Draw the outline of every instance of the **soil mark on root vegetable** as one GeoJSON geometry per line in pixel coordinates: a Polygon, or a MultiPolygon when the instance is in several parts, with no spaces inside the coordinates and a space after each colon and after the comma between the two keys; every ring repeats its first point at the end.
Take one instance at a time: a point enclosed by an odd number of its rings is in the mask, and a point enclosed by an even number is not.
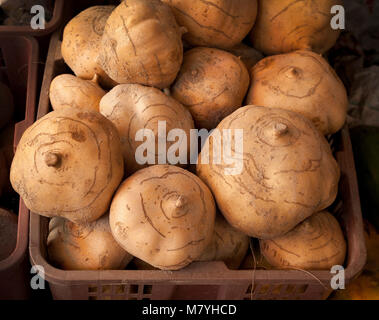
{"type": "Polygon", "coordinates": [[[143,197],[141,193],[140,192],[140,197],[142,209],[143,210],[144,216],[146,220],[152,227],[161,237],[166,238],[166,236],[156,227],[154,225],[151,219],[147,213],[144,203],[143,197]]]}

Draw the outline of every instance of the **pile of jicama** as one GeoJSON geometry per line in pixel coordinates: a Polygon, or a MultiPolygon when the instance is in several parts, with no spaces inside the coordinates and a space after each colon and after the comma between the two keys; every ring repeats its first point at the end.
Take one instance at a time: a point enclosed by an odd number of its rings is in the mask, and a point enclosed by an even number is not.
{"type": "MultiPolygon", "coordinates": [[[[61,51],[64,60],[74,73],[58,75],[51,83],[50,99],[53,110],[27,129],[18,146],[11,169],[11,183],[31,211],[51,218],[47,244],[49,260],[57,267],[70,270],[124,269],[129,264],[141,269],[179,270],[196,261],[224,261],[229,268],[237,269],[249,263],[243,260],[253,254],[249,251],[251,238],[259,239],[260,252],[268,268],[326,269],[345,263],[346,245],[340,225],[328,210],[337,197],[340,170],[325,136],[337,133],[345,124],[347,100],[345,87],[322,55],[334,45],[339,33],[331,28],[331,7],[341,3],[337,0],[307,1],[283,0],[258,1],[252,0],[201,1],[197,0],[124,0],[117,6],[96,6],[88,8],[72,19],[64,29],[61,51]],[[166,152],[177,146],[189,155],[187,164],[143,164],[135,157],[145,141],[137,138],[141,129],[155,135],[164,121],[168,131],[179,128],[188,135],[188,141],[167,138],[166,152]],[[230,164],[224,156],[219,162],[211,151],[229,142],[243,142],[243,152],[232,149],[232,153],[241,159],[242,167],[238,174],[228,174],[230,164]],[[196,168],[189,165],[190,132],[194,129],[213,130],[199,153],[196,168]],[[209,153],[209,163],[201,161],[204,152],[209,153]],[[230,132],[230,136],[217,136],[217,132],[230,132]]],[[[162,154],[153,154],[154,161],[162,154]]]]}

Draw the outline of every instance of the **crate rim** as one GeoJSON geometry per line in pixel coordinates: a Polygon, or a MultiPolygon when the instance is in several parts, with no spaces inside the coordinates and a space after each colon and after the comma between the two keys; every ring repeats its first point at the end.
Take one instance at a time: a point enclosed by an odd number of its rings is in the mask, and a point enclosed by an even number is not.
{"type": "MultiPolygon", "coordinates": [[[[195,262],[186,268],[178,271],[137,270],[68,271],[55,268],[43,256],[41,247],[46,245],[42,243],[41,222],[42,217],[31,212],[30,223],[30,242],[29,246],[31,262],[44,268],[45,280],[54,285],[66,287],[89,285],[145,284],[176,285],[217,285],[224,286],[232,283],[236,285],[245,285],[252,281],[252,274],[255,282],[275,281],[276,284],[307,284],[311,285],[320,284],[318,280],[304,272],[296,270],[229,270],[223,262],[195,262]]],[[[348,252],[345,266],[345,279],[346,285],[359,275],[365,264],[367,256],[363,232],[363,224],[354,161],[344,161],[343,157],[337,155],[345,169],[349,168],[346,173],[349,183],[349,196],[352,203],[349,209],[353,215],[354,228],[357,232],[354,236],[354,245],[348,241],[348,252]],[[350,257],[351,250],[356,256],[350,257]]],[[[54,32],[51,38],[44,76],[41,94],[38,107],[37,120],[49,111],[49,102],[45,92],[47,92],[54,73],[55,60],[58,53],[57,49],[60,39],[62,27],[54,32]]],[[[330,289],[330,281],[333,276],[329,270],[313,271],[308,271],[318,278],[330,289]]],[[[348,129],[346,125],[339,134],[348,153],[352,154],[352,148],[348,129]]]]}
{"type": "MultiPolygon", "coordinates": [[[[221,284],[227,281],[244,284],[254,276],[254,281],[271,280],[286,283],[303,283],[316,284],[320,282],[313,277],[303,272],[295,270],[229,270],[224,263],[220,261],[202,262],[194,262],[188,267],[182,270],[173,271],[155,270],[72,270],[68,271],[53,267],[40,253],[37,246],[30,245],[31,260],[34,265],[39,265],[43,267],[46,280],[55,284],[64,285],[68,285],[67,278],[70,278],[69,285],[81,285],[91,283],[116,283],[125,284],[132,283],[134,284],[139,282],[152,284],[163,283],[168,285],[173,284],[204,284],[205,279],[207,284],[221,284]],[[306,276],[299,279],[299,273],[306,276]],[[201,271],[203,268],[213,271],[201,271]],[[196,278],[192,277],[196,272],[196,278]],[[286,278],[282,278],[285,273],[286,278]]],[[[325,285],[330,281],[332,274],[328,271],[309,271],[325,285]]],[[[32,213],[31,216],[32,223],[39,223],[39,215],[32,213]]]]}
{"type": "MultiPolygon", "coordinates": [[[[186,268],[178,271],[148,270],[64,270],[56,268],[49,263],[42,255],[39,249],[41,233],[40,222],[42,217],[35,213],[31,213],[30,222],[30,252],[31,262],[35,265],[41,265],[44,269],[46,280],[55,284],[64,285],[68,285],[67,280],[69,278],[69,285],[81,285],[91,283],[113,282],[116,283],[134,283],[141,282],[173,284],[205,284],[221,284],[226,281],[229,281],[245,283],[254,277],[254,281],[262,281],[267,280],[288,283],[305,283],[314,284],[321,283],[313,277],[317,277],[324,285],[329,285],[333,274],[327,270],[306,270],[314,276],[312,276],[300,270],[232,270],[228,269],[224,263],[220,261],[206,262],[194,262],[186,268]],[[192,276],[196,272],[196,279],[192,276]],[[203,270],[213,270],[211,272],[203,270]]],[[[362,245],[360,249],[360,259],[356,260],[345,268],[345,281],[347,285],[350,282],[360,273],[364,266],[366,261],[366,247],[362,245]]],[[[345,126],[341,133],[345,140],[349,135],[348,130],[345,126]]],[[[362,239],[363,234],[359,234],[357,237],[362,239]]],[[[364,244],[360,240],[359,244],[364,244]]],[[[361,220],[356,222],[360,224],[361,220]]]]}
{"type": "MultiPolygon", "coordinates": [[[[14,147],[18,145],[19,138],[29,125],[33,123],[35,118],[36,110],[37,82],[38,64],[37,64],[39,53],[39,47],[36,39],[27,35],[16,35],[0,34],[0,38],[13,38],[15,37],[22,38],[31,46],[31,54],[28,61],[28,69],[27,90],[25,106],[25,119],[15,124],[14,139],[14,147]],[[34,108],[28,107],[34,105],[34,108]]],[[[10,256],[5,259],[0,261],[0,273],[5,272],[21,261],[27,251],[28,247],[29,223],[29,211],[24,204],[20,197],[19,205],[20,203],[18,219],[17,240],[15,249],[10,256]]]]}

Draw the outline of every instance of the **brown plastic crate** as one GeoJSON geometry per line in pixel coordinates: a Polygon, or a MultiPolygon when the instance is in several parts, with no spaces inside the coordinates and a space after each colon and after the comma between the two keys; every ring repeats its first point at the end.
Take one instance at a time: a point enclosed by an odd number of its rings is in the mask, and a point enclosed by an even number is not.
{"type": "MultiPolygon", "coordinates": [[[[223,262],[201,262],[193,263],[185,269],[173,272],[165,271],[148,271],[130,270],[108,271],[64,271],[53,267],[47,260],[46,247],[46,242],[48,231],[48,219],[31,212],[30,228],[31,232],[30,241],[30,252],[32,264],[44,266],[45,277],[49,284],[54,299],[115,299],[119,300],[154,299],[247,299],[325,299],[331,293],[330,280],[332,276],[329,271],[311,271],[313,276],[303,272],[293,270],[229,270],[223,262]],[[322,285],[314,277],[322,281],[322,285]]],[[[346,127],[334,137],[334,150],[342,172],[339,198],[343,204],[343,210],[340,221],[347,237],[348,247],[345,274],[347,283],[357,276],[363,268],[366,258],[361,211],[351,145],[348,131],[346,127]]],[[[41,117],[51,110],[49,102],[48,92],[51,81],[57,75],[64,72],[69,72],[62,59],[60,52],[60,32],[56,32],[52,37],[49,50],[42,87],[37,118],[41,117]]]]}
{"type": "MultiPolygon", "coordinates": [[[[35,118],[36,104],[37,77],[38,67],[38,44],[34,38],[22,36],[0,36],[0,80],[4,81],[8,83],[15,99],[16,113],[16,121],[19,114],[23,114],[23,120],[15,124],[14,141],[14,147],[15,149],[21,136],[28,126],[32,124],[35,118]]],[[[0,299],[18,299],[27,298],[29,291],[29,279],[27,275],[31,273],[28,269],[28,257],[27,253],[29,228],[29,211],[25,206],[21,198],[19,202],[18,221],[18,231],[16,248],[10,256],[0,262],[0,299]]]]}
{"type": "MultiPolygon", "coordinates": [[[[53,15],[50,21],[46,22],[45,29],[41,30],[39,29],[33,30],[30,25],[10,26],[0,25],[0,34],[15,35],[27,35],[31,36],[38,37],[44,36],[50,34],[56,30],[60,25],[64,17],[64,10],[65,0],[55,0],[54,3],[53,15]]],[[[35,2],[38,4],[38,1],[35,2]]]]}

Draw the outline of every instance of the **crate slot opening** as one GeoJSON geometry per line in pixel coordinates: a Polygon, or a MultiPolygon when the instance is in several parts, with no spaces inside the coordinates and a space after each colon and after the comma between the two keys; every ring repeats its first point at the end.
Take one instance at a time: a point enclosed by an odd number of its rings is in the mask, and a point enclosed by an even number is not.
{"type": "Polygon", "coordinates": [[[143,294],[151,294],[152,290],[152,285],[144,285],[143,290],[143,294]]]}
{"type": "Polygon", "coordinates": [[[103,294],[106,293],[108,294],[111,293],[112,287],[111,285],[105,285],[103,286],[102,287],[102,292],[103,294]]]}
{"type": "Polygon", "coordinates": [[[262,294],[263,295],[269,292],[269,290],[271,286],[269,285],[262,285],[259,289],[259,290],[258,294],[262,294]]]}
{"type": "Polygon", "coordinates": [[[117,287],[116,285],[115,292],[117,294],[124,294],[125,292],[125,285],[118,285],[117,287]]]}
{"type": "Polygon", "coordinates": [[[98,287],[96,286],[89,286],[88,288],[88,292],[91,293],[97,293],[98,287]]]}
{"type": "Polygon", "coordinates": [[[138,292],[139,286],[137,285],[130,285],[129,289],[129,293],[132,294],[137,294],[138,292]]]}
{"type": "Polygon", "coordinates": [[[273,287],[271,293],[274,295],[280,295],[282,291],[282,288],[285,286],[281,285],[276,285],[274,286],[273,287]]]}
{"type": "Polygon", "coordinates": [[[257,285],[254,285],[254,289],[252,291],[252,284],[250,284],[247,289],[245,293],[247,294],[251,294],[253,292],[254,293],[256,291],[257,285]]]}
{"type": "Polygon", "coordinates": [[[296,286],[294,285],[287,285],[285,292],[288,294],[290,294],[294,293],[294,292],[296,288],[296,286]]]}
{"type": "Polygon", "coordinates": [[[297,293],[300,294],[304,294],[307,290],[309,286],[310,285],[300,285],[299,287],[298,285],[297,293]]]}

